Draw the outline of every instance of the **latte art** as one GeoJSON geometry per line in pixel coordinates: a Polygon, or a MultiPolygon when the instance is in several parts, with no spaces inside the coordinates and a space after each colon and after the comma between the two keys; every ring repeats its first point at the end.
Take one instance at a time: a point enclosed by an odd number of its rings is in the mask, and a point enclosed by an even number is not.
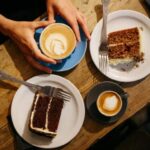
{"type": "Polygon", "coordinates": [[[75,48],[76,44],[76,38],[74,33],[72,29],[68,26],[64,24],[59,23],[55,23],[46,27],[42,32],[40,38],[40,47],[43,53],[49,57],[57,60],[66,58],[67,57],[72,53],[75,48]]]}
{"type": "Polygon", "coordinates": [[[104,102],[102,107],[104,107],[102,108],[108,111],[112,111],[116,109],[118,101],[118,98],[115,96],[110,96],[112,97],[107,97],[104,102]]]}
{"type": "Polygon", "coordinates": [[[56,55],[60,55],[66,52],[67,50],[67,41],[65,37],[66,36],[62,36],[64,35],[57,33],[53,33],[55,34],[50,34],[47,38],[45,42],[45,46],[47,51],[53,55],[53,54],[56,55]]]}
{"type": "Polygon", "coordinates": [[[97,100],[97,107],[100,113],[106,116],[110,116],[108,117],[116,115],[121,109],[122,107],[122,101],[120,95],[113,91],[105,91],[103,92],[99,95],[99,96],[97,100]]]}

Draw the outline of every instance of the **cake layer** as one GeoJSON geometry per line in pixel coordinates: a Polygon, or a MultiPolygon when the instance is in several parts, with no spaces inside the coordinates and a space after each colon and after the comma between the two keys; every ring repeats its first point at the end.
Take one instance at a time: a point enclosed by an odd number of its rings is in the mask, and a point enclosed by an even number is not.
{"type": "Polygon", "coordinates": [[[36,93],[35,95],[34,102],[32,107],[30,119],[29,126],[30,130],[36,133],[48,136],[55,136],[57,134],[57,130],[61,113],[63,106],[63,99],[50,97],[43,95],[39,93],[36,93]]]}
{"type": "Polygon", "coordinates": [[[63,100],[61,99],[53,98],[53,100],[51,102],[50,111],[49,109],[48,116],[48,129],[49,129],[53,132],[55,132],[56,131],[58,126],[59,120],[61,113],[61,111],[63,107],[63,100]]]}
{"type": "Polygon", "coordinates": [[[109,45],[112,44],[126,43],[131,42],[139,41],[140,39],[139,30],[136,26],[135,28],[126,29],[122,30],[109,33],[108,37],[108,41],[109,45]]]}
{"type": "Polygon", "coordinates": [[[141,58],[139,54],[140,54],[140,44],[138,40],[137,42],[129,43],[122,43],[117,45],[109,46],[109,57],[110,59],[125,58],[133,58],[137,60],[140,60],[141,58]]]}
{"type": "Polygon", "coordinates": [[[38,94],[37,93],[33,108],[33,112],[31,118],[32,116],[32,123],[33,127],[39,128],[43,128],[45,126],[46,118],[47,107],[50,101],[49,97],[42,97],[38,94]]]}

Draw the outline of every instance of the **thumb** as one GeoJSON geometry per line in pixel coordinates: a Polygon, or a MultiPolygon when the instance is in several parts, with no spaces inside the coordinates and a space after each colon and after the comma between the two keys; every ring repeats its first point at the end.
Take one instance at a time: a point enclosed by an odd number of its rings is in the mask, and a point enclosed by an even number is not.
{"type": "Polygon", "coordinates": [[[54,10],[52,6],[50,6],[50,8],[49,6],[47,10],[48,14],[48,21],[53,21],[54,22],[55,21],[54,17],[55,15],[54,10]]]}

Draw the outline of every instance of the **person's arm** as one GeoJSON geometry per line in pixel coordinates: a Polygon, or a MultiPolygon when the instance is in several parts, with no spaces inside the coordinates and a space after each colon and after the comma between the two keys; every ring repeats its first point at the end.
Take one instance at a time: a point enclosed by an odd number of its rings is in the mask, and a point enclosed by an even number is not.
{"type": "Polygon", "coordinates": [[[34,21],[30,22],[24,21],[15,21],[8,19],[5,17],[1,15],[0,16],[0,32],[7,36],[8,36],[16,43],[19,48],[23,53],[25,57],[31,65],[38,69],[46,72],[51,73],[52,70],[39,64],[35,59],[37,59],[50,63],[56,64],[56,61],[48,57],[41,53],[34,38],[34,34],[36,29],[43,26],[46,26],[51,23],[47,21],[34,21]]]}
{"type": "Polygon", "coordinates": [[[0,13],[0,32],[6,36],[8,36],[9,30],[10,27],[11,29],[11,24],[14,22],[12,20],[8,19],[2,15],[0,13]]]}

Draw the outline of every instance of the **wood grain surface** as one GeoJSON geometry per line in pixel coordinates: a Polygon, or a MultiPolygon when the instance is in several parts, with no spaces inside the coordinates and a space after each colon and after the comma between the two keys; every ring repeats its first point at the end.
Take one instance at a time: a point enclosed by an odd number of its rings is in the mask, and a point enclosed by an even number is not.
{"type": "MultiPolygon", "coordinates": [[[[85,150],[98,139],[100,139],[114,128],[134,114],[144,106],[150,101],[150,95],[149,97],[150,89],[150,75],[148,77],[140,81],[132,83],[120,83],[129,94],[130,96],[128,102],[128,107],[125,113],[119,121],[114,124],[107,126],[102,125],[96,122],[86,113],[85,121],[78,135],[68,144],[61,149],[70,150],[85,150]]],[[[25,80],[36,75],[43,74],[43,72],[38,71],[30,66],[27,62],[22,54],[14,43],[10,40],[1,45],[0,46],[0,69],[5,71],[10,74],[17,77],[17,78],[25,80]]],[[[67,72],[63,73],[59,73],[59,75],[64,77],[68,79],[75,84],[75,86],[79,89],[81,93],[84,98],[92,87],[98,83],[109,79],[103,76],[96,68],[92,61],[89,52],[88,48],[86,55],[78,66],[71,70],[67,72]]],[[[10,113],[10,108],[13,97],[15,93],[19,86],[19,84],[15,84],[10,82],[0,81],[0,150],[15,150],[15,143],[14,139],[13,134],[8,124],[7,117],[10,113]]],[[[102,8],[100,0],[71,0],[75,5],[85,16],[87,20],[88,27],[91,33],[96,23],[102,18],[102,8]]],[[[148,16],[150,13],[145,7],[142,0],[111,0],[111,4],[110,4],[109,8],[111,12],[116,10],[125,9],[135,10],[144,14],[148,16]]]]}

